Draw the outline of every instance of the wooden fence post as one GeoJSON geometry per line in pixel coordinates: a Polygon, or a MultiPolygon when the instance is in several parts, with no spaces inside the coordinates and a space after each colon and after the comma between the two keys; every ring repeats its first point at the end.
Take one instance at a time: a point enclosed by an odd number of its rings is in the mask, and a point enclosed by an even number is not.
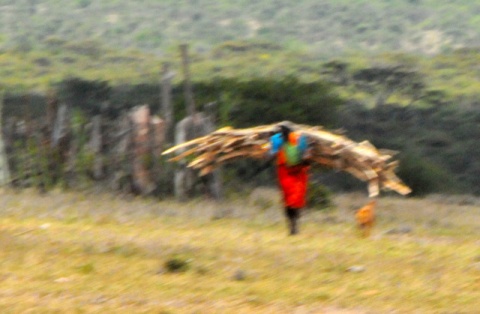
{"type": "Polygon", "coordinates": [[[130,116],[133,124],[133,134],[132,138],[133,142],[132,175],[134,186],[142,195],[147,195],[153,192],[155,188],[155,185],[151,178],[148,163],[152,162],[151,146],[150,121],[150,111],[147,105],[134,107],[131,112],[130,116]]]}
{"type": "Polygon", "coordinates": [[[188,53],[188,44],[182,44],[180,46],[182,61],[183,72],[184,78],[184,95],[187,107],[188,116],[194,117],[195,111],[196,111],[192,88],[190,80],[190,72],[189,67],[190,61],[188,53]]]}
{"type": "MultiPolygon", "coordinates": [[[[184,77],[184,93],[188,115],[177,124],[175,130],[175,145],[206,134],[214,130],[214,122],[209,115],[205,115],[203,112],[197,113],[196,110],[193,95],[192,87],[190,81],[188,47],[187,43],[180,46],[184,77]]],[[[177,199],[184,200],[193,194],[196,182],[200,181],[203,183],[207,193],[214,198],[218,199],[222,197],[221,186],[221,180],[219,172],[215,170],[215,173],[199,179],[197,174],[191,169],[187,168],[184,162],[178,164],[174,178],[174,192],[177,199]]]]}
{"type": "Polygon", "coordinates": [[[5,185],[9,183],[11,179],[10,174],[7,155],[6,154],[4,142],[3,137],[3,111],[4,97],[3,93],[0,93],[0,185],[5,185]]]}
{"type": "Polygon", "coordinates": [[[102,115],[98,114],[93,117],[92,120],[91,139],[90,137],[89,147],[91,151],[94,156],[93,167],[93,177],[97,180],[101,179],[104,175],[102,151],[103,142],[102,129],[102,115]]]}
{"type": "Polygon", "coordinates": [[[170,66],[168,63],[164,63],[162,67],[161,90],[161,115],[164,122],[165,138],[169,142],[173,139],[172,132],[172,128],[174,120],[172,115],[174,115],[171,100],[171,94],[172,86],[171,81],[175,74],[175,73],[170,71],[170,66]]]}

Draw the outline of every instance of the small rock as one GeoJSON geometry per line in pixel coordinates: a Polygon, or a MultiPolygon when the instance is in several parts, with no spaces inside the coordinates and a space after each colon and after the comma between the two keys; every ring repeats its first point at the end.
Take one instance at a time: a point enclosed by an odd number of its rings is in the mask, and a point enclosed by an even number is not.
{"type": "Polygon", "coordinates": [[[402,226],[399,226],[401,227],[391,229],[386,232],[386,234],[408,234],[412,232],[413,230],[414,229],[410,226],[406,225],[402,226]]]}
{"type": "Polygon", "coordinates": [[[40,229],[45,230],[49,228],[50,228],[51,225],[48,223],[44,223],[46,224],[42,224],[40,227],[40,229]]]}
{"type": "Polygon", "coordinates": [[[102,295],[95,297],[90,300],[90,303],[93,304],[102,304],[107,302],[108,300],[108,298],[102,295]]]}
{"type": "Polygon", "coordinates": [[[54,282],[59,283],[64,283],[72,281],[72,278],[66,277],[63,277],[59,278],[55,280],[54,281],[54,282]]]}
{"type": "Polygon", "coordinates": [[[241,270],[237,270],[232,277],[232,279],[238,281],[242,281],[246,280],[247,276],[245,271],[241,270]]]}
{"type": "Polygon", "coordinates": [[[357,273],[363,272],[367,269],[363,266],[359,265],[354,265],[356,266],[352,266],[347,269],[348,272],[357,273]]]}

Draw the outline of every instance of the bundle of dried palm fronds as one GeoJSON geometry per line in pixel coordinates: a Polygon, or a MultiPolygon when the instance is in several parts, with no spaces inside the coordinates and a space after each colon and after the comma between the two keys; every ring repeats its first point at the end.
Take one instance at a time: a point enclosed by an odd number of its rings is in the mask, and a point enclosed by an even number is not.
{"type": "Polygon", "coordinates": [[[311,126],[294,124],[287,121],[279,123],[243,129],[235,129],[228,127],[220,129],[209,134],[175,146],[165,151],[163,155],[178,152],[178,155],[170,159],[170,161],[180,161],[190,156],[194,156],[187,166],[196,169],[200,169],[200,175],[208,174],[223,163],[241,158],[249,158],[262,159],[266,157],[270,148],[270,136],[279,130],[280,125],[288,125],[292,130],[300,132],[308,138],[310,153],[308,158],[311,163],[347,172],[359,179],[368,182],[369,197],[378,196],[380,189],[392,190],[403,195],[410,193],[410,189],[395,175],[394,170],[399,163],[391,160],[395,152],[384,150],[379,150],[367,141],[357,143],[340,134],[325,130],[320,126],[311,126]]]}

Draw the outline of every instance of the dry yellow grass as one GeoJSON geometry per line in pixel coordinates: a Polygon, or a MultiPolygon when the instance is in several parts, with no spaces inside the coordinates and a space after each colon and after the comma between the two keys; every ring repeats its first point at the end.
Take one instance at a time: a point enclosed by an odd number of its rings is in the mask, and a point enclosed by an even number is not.
{"type": "Polygon", "coordinates": [[[439,196],[421,200],[382,197],[377,204],[377,224],[370,239],[359,238],[354,225],[354,211],[367,201],[362,195],[340,195],[335,200],[338,209],[325,213],[309,213],[301,219],[301,235],[288,237],[274,191],[261,189],[236,201],[216,203],[201,199],[186,203],[115,197],[108,195],[51,192],[42,196],[33,191],[2,191],[0,202],[0,312],[5,313],[454,313],[477,313],[480,306],[480,254],[479,250],[480,214],[476,199],[464,197],[446,198],[439,196]],[[173,273],[167,272],[164,263],[173,257],[186,261],[189,267],[185,272],[173,273]]]}

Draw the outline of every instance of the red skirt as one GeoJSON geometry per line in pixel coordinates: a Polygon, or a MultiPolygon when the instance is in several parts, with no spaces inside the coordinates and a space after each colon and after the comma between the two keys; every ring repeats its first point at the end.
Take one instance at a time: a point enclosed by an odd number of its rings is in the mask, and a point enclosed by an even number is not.
{"type": "Polygon", "coordinates": [[[305,207],[306,203],[306,197],[308,178],[308,166],[300,165],[289,167],[284,164],[279,164],[281,165],[277,165],[277,171],[279,183],[283,194],[283,199],[285,207],[295,208],[299,209],[305,207]]]}

